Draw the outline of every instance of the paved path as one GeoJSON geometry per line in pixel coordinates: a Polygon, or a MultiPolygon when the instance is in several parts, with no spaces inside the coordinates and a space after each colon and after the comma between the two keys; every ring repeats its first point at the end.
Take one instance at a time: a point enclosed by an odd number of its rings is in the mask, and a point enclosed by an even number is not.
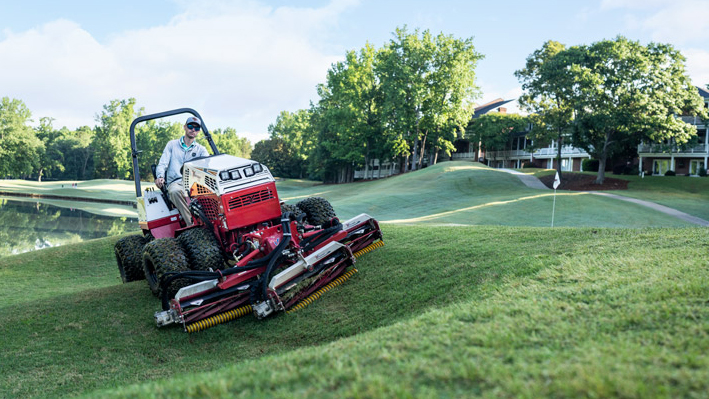
{"type": "Polygon", "coordinates": [[[537,177],[530,175],[525,174],[511,169],[499,169],[501,170],[517,176],[526,186],[537,189],[541,189],[548,190],[549,188],[540,181],[537,177]]]}
{"type": "MultiPolygon", "coordinates": [[[[706,227],[709,227],[709,221],[693,216],[675,209],[651,202],[619,195],[602,192],[594,192],[590,191],[586,193],[612,198],[641,205],[694,224],[706,227]]],[[[500,169],[516,176],[528,187],[548,190],[549,188],[540,181],[537,177],[518,172],[510,169],[500,169]]]]}

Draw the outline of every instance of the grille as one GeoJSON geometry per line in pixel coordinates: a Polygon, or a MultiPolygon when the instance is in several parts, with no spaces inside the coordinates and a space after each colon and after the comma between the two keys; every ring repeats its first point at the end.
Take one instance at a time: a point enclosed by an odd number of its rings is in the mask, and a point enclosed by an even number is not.
{"type": "Polygon", "coordinates": [[[191,195],[195,196],[209,194],[214,194],[213,192],[203,185],[202,185],[198,183],[194,183],[193,188],[197,192],[191,192],[191,195]]]}
{"type": "Polygon", "coordinates": [[[183,184],[185,192],[189,192],[190,191],[189,180],[189,168],[185,167],[184,169],[183,167],[183,184]]]}
{"type": "Polygon", "coordinates": [[[216,180],[208,176],[205,176],[205,183],[214,193],[218,193],[216,180]]]}
{"type": "Polygon", "coordinates": [[[202,209],[207,217],[211,220],[217,220],[219,215],[219,202],[215,198],[211,198],[202,196],[203,197],[197,197],[196,199],[199,203],[201,205],[202,209]]]}
{"type": "Polygon", "coordinates": [[[273,192],[269,189],[266,189],[255,192],[230,199],[228,202],[229,211],[250,205],[261,202],[269,200],[274,198],[273,192]]]}

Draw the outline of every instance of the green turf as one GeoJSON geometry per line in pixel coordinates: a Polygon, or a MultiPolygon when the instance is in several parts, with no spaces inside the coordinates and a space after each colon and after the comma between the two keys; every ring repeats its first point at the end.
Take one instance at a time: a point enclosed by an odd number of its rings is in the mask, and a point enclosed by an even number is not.
{"type": "MultiPolygon", "coordinates": [[[[552,208],[555,208],[554,225],[560,227],[683,227],[691,224],[639,205],[583,193],[563,191],[557,192],[554,206],[554,192],[528,188],[515,176],[477,163],[458,161],[441,163],[419,171],[380,180],[338,185],[329,185],[294,179],[278,179],[279,198],[293,204],[309,196],[322,196],[330,201],[341,218],[349,218],[365,211],[385,223],[410,223],[484,225],[529,226],[543,227],[551,225],[552,208]]],[[[0,192],[8,187],[18,191],[63,195],[67,192],[87,197],[108,198],[127,200],[135,199],[133,182],[105,180],[82,182],[78,188],[60,188],[65,182],[41,183],[12,180],[0,183],[0,192]]],[[[678,209],[687,212],[686,208],[701,209],[701,205],[690,200],[676,203],[678,209]]],[[[675,190],[675,195],[694,199],[691,186],[685,194],[681,187],[675,190]]],[[[81,209],[95,212],[96,204],[74,203],[81,209]]],[[[123,212],[132,212],[127,209],[112,209],[116,216],[124,216],[123,212]]],[[[106,205],[103,209],[116,208],[106,205]]]]}
{"type": "Polygon", "coordinates": [[[705,266],[709,229],[662,229],[532,228],[496,226],[414,226],[384,225],[385,246],[364,256],[357,264],[361,273],[301,311],[259,321],[249,316],[190,336],[176,328],[156,329],[152,315],[159,307],[144,281],[121,285],[111,249],[116,237],[18,255],[0,265],[3,284],[0,309],[0,397],[52,397],[77,394],[96,397],[534,397],[702,397],[709,389],[709,296],[709,269],[705,266]]]}
{"type": "MultiPolygon", "coordinates": [[[[554,197],[553,190],[540,190],[526,187],[518,178],[508,173],[471,162],[458,161],[442,163],[419,171],[381,180],[340,185],[320,185],[291,190],[280,197],[290,203],[295,203],[301,199],[313,195],[322,196],[332,203],[340,217],[348,218],[362,212],[368,213],[384,223],[410,223],[526,226],[550,226],[554,197]]],[[[685,222],[639,205],[579,192],[558,191],[556,195],[554,225],[574,227],[586,226],[609,227],[660,227],[689,226],[685,222]]]]}
{"type": "MultiPolygon", "coordinates": [[[[627,190],[614,190],[605,192],[653,202],[675,209],[709,221],[709,209],[706,205],[709,201],[709,178],[703,177],[675,176],[647,176],[642,177],[634,175],[615,175],[607,172],[606,177],[630,181],[627,190]]],[[[539,177],[555,173],[554,170],[542,169],[525,169],[520,171],[539,177]]],[[[595,176],[597,172],[582,172],[586,174],[595,176]]]]}

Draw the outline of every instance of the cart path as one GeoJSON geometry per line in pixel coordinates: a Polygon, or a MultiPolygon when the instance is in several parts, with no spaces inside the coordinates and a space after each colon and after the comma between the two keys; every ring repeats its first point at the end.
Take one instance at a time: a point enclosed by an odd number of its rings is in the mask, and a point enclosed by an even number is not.
{"type": "MultiPolygon", "coordinates": [[[[694,224],[705,227],[709,227],[709,221],[688,214],[669,207],[652,202],[614,194],[603,192],[586,191],[586,193],[596,195],[612,198],[641,205],[694,224]]],[[[525,185],[531,188],[549,190],[550,188],[543,184],[537,177],[529,175],[510,169],[499,169],[501,170],[517,176],[525,185]]]]}

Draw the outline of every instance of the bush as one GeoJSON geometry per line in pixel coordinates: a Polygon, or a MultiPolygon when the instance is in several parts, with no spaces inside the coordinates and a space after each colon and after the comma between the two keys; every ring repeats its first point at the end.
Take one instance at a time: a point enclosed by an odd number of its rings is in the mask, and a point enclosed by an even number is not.
{"type": "Polygon", "coordinates": [[[707,175],[707,171],[706,169],[702,167],[703,168],[699,168],[698,173],[699,176],[702,177],[706,177],[707,175]]]}
{"type": "Polygon", "coordinates": [[[669,170],[663,175],[668,176],[676,176],[676,175],[675,171],[671,170],[669,170]]]}
{"type": "Polygon", "coordinates": [[[583,171],[590,172],[598,172],[599,166],[599,161],[594,159],[584,159],[582,162],[582,167],[583,171]]]}

